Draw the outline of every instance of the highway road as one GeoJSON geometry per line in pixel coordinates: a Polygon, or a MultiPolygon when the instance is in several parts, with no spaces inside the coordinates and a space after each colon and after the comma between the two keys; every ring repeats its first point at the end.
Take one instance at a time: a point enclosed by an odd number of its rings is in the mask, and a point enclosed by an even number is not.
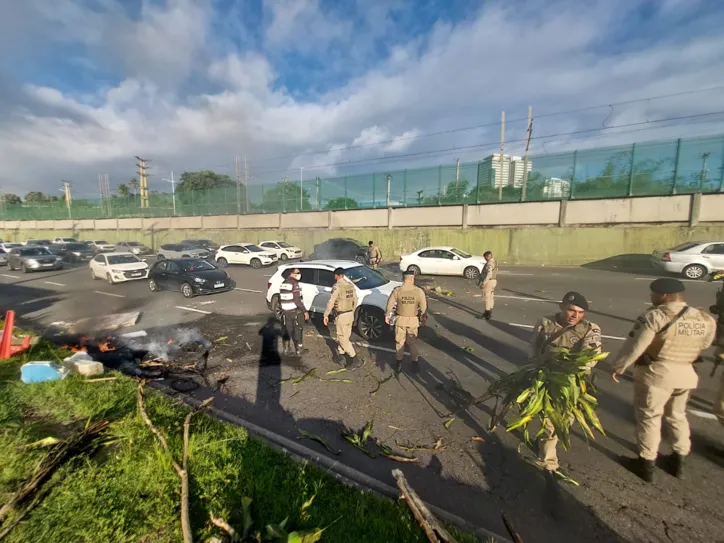
{"type": "MultiPolygon", "coordinates": [[[[527,340],[538,317],[556,312],[556,304],[567,290],[577,290],[587,297],[592,307],[587,316],[602,327],[605,350],[615,353],[635,320],[648,306],[648,285],[652,275],[573,268],[531,267],[501,268],[493,321],[477,320],[483,301],[474,284],[461,278],[420,277],[419,283],[452,291],[454,296],[430,298],[430,321],[421,334],[422,371],[412,374],[408,368],[371,395],[379,382],[390,375],[394,357],[389,340],[359,350],[367,365],[349,376],[354,383],[340,384],[311,380],[294,387],[276,386],[278,379],[299,375],[316,366],[319,372],[335,370],[328,339],[330,332],[317,321],[308,327],[305,341],[312,352],[301,361],[287,361],[278,368],[260,368],[256,362],[257,329],[269,315],[264,299],[267,279],[275,269],[228,268],[238,287],[234,292],[185,300],[180,293],[150,293],[145,281],[114,285],[92,280],[86,267],[26,275],[0,268],[0,297],[2,309],[15,308],[21,321],[41,328],[52,323],[133,310],[144,313],[136,328],[196,327],[209,338],[228,336],[229,347],[217,347],[210,358],[211,378],[228,378],[217,401],[225,408],[292,439],[300,426],[325,436],[331,446],[345,451],[339,460],[388,483],[395,464],[383,459],[372,459],[347,445],[338,434],[342,426],[360,428],[367,420],[375,420],[375,437],[388,444],[430,444],[442,436],[447,448],[437,451],[418,451],[420,466],[404,465],[402,469],[425,498],[467,519],[503,532],[499,512],[505,511],[527,541],[670,541],[717,541],[724,532],[724,431],[710,415],[716,382],[709,377],[710,363],[701,364],[701,385],[689,404],[695,445],[684,482],[660,472],[655,485],[645,485],[617,464],[617,455],[633,455],[634,443],[631,381],[613,384],[605,362],[595,371],[601,405],[598,413],[608,433],[587,444],[578,432],[569,451],[561,451],[562,469],[581,485],[550,483],[533,464],[534,454],[525,447],[517,452],[518,438],[499,429],[492,434],[486,432],[491,406],[472,407],[458,413],[455,421],[445,428],[446,414],[469,404],[470,399],[484,392],[490,381],[527,362],[527,340]]],[[[716,284],[687,281],[687,298],[692,305],[706,308],[713,303],[716,284]]],[[[400,277],[393,264],[382,270],[389,278],[400,277]]]]}

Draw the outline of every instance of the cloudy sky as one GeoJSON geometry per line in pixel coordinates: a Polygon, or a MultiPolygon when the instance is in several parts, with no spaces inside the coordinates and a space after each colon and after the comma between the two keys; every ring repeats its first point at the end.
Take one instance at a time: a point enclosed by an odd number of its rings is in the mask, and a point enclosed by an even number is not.
{"type": "Polygon", "coordinates": [[[0,190],[23,195],[32,189],[54,192],[65,178],[73,181],[74,197],[96,196],[98,173],[109,173],[112,187],[134,176],[136,154],[153,160],[152,190],[172,170],[210,169],[233,175],[235,156],[248,156],[252,182],[272,182],[284,177],[328,176],[478,159],[498,149],[500,111],[506,110],[508,149],[520,150],[528,104],[535,116],[531,153],[544,153],[622,143],[724,132],[724,81],[724,2],[717,0],[21,0],[0,0],[0,190]]]}

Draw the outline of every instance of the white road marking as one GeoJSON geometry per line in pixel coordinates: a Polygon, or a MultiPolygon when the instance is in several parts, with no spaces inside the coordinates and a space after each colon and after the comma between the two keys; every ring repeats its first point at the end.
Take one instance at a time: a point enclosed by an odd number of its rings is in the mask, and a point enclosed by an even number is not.
{"type": "Polygon", "coordinates": [[[212,312],[202,310],[194,308],[182,306],[175,306],[175,308],[176,308],[188,311],[196,312],[204,314],[212,314],[212,312]]]}
{"type": "Polygon", "coordinates": [[[19,278],[21,277],[8,274],[0,274],[1,275],[4,277],[6,277],[16,279],[21,279],[19,278]]]}
{"type": "Polygon", "coordinates": [[[271,277],[274,275],[266,275],[265,273],[264,277],[271,277]]]}
{"type": "Polygon", "coordinates": [[[711,413],[694,409],[688,409],[687,411],[691,414],[698,417],[713,420],[718,420],[717,416],[711,413]]]}
{"type": "Polygon", "coordinates": [[[66,286],[65,284],[54,282],[48,281],[44,281],[45,284],[49,284],[57,286],[66,286]]]}
{"type": "Polygon", "coordinates": [[[533,276],[536,274],[530,273],[518,273],[512,272],[500,271],[499,273],[503,275],[516,276],[533,276]]]}
{"type": "Polygon", "coordinates": [[[25,301],[20,303],[19,305],[26,305],[43,301],[47,300],[54,299],[59,295],[55,294],[53,295],[47,296],[25,301]]]}
{"type": "Polygon", "coordinates": [[[198,305],[208,305],[216,303],[215,301],[203,301],[198,303],[200,304],[198,305]]]}
{"type": "Polygon", "coordinates": [[[263,293],[263,291],[249,289],[239,288],[238,287],[233,290],[248,292],[255,293],[263,293]]]}
{"type": "Polygon", "coordinates": [[[95,293],[113,297],[123,298],[127,296],[124,295],[117,294],[111,293],[109,293],[101,291],[94,291],[95,293]]]}
{"type": "MultiPolygon", "coordinates": [[[[517,327],[521,328],[532,329],[535,327],[531,325],[520,324],[514,323],[507,323],[511,326],[517,327]]],[[[603,338],[621,341],[625,341],[626,338],[623,337],[613,336],[602,335],[601,337],[603,338]]]]}

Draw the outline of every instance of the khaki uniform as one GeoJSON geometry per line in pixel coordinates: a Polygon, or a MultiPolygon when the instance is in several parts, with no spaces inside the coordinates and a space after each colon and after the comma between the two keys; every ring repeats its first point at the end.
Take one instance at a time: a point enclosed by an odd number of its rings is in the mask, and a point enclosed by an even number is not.
{"type": "Polygon", "coordinates": [[[382,257],[381,252],[378,247],[373,245],[373,246],[368,248],[368,257],[370,264],[373,269],[377,269],[382,257]]]}
{"type": "Polygon", "coordinates": [[[634,403],[636,418],[636,437],[641,459],[656,461],[661,438],[662,419],[673,441],[673,451],[684,457],[690,452],[690,431],[686,413],[686,407],[691,390],[696,388],[699,379],[692,365],[704,350],[713,342],[715,334],[715,321],[701,310],[686,306],[685,302],[671,302],[650,309],[638,319],[617,356],[614,367],[617,372],[622,373],[634,363],[634,403]]]}
{"type": "MultiPolygon", "coordinates": [[[[709,310],[718,313],[717,326],[717,335],[715,343],[716,346],[715,357],[719,361],[718,367],[724,368],[724,286],[716,295],[717,304],[709,310]]],[[[717,398],[714,404],[714,412],[721,424],[724,425],[724,370],[720,368],[721,376],[721,381],[717,398]]]]}
{"type": "Polygon", "coordinates": [[[405,345],[409,348],[412,361],[417,361],[419,356],[416,343],[420,324],[419,315],[424,315],[427,310],[427,301],[423,290],[413,284],[404,284],[393,290],[387,301],[386,312],[389,316],[394,310],[397,317],[395,323],[396,360],[401,362],[404,357],[405,345]]]}
{"type": "Polygon", "coordinates": [[[338,345],[337,352],[341,355],[346,353],[351,357],[357,356],[355,350],[350,340],[354,318],[354,311],[357,305],[358,301],[355,287],[347,280],[343,278],[335,283],[332,289],[332,292],[324,313],[324,317],[328,318],[333,310],[336,311],[335,323],[336,331],[336,338],[338,345]]]}
{"type": "Polygon", "coordinates": [[[480,287],[483,291],[484,302],[485,306],[485,311],[492,311],[494,307],[494,292],[497,285],[498,264],[493,257],[485,264],[481,273],[480,287]]]}
{"type": "MultiPolygon", "coordinates": [[[[534,357],[543,354],[555,349],[566,348],[572,351],[579,351],[593,348],[597,353],[601,353],[602,345],[600,327],[594,323],[583,319],[574,327],[570,328],[562,326],[558,321],[558,315],[553,315],[541,319],[536,325],[531,342],[534,357]]],[[[557,447],[558,439],[553,425],[548,419],[544,419],[543,424],[545,431],[539,440],[540,452],[540,461],[547,471],[556,471],[560,468],[557,455],[557,447]]],[[[593,368],[593,363],[589,369],[593,368]]]]}

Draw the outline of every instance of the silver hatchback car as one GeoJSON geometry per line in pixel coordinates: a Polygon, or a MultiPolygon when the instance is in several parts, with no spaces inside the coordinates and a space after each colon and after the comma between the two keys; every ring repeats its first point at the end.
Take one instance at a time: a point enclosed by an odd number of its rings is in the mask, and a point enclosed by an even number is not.
{"type": "Polygon", "coordinates": [[[724,269],[724,241],[712,242],[691,241],[667,250],[655,250],[652,254],[652,262],[655,267],[666,272],[680,274],[689,279],[702,279],[714,271],[724,269]]]}
{"type": "Polygon", "coordinates": [[[157,260],[170,259],[188,258],[199,259],[208,259],[211,254],[208,250],[182,243],[180,244],[165,244],[160,247],[157,256],[157,260]]]}

